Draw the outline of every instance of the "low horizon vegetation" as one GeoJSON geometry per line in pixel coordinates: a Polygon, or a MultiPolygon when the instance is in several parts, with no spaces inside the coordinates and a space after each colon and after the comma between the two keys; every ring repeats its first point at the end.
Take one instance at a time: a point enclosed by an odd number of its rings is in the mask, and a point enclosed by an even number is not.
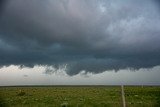
{"type": "MultiPolygon", "coordinates": [[[[77,87],[71,86],[53,86],[49,87],[0,87],[0,107],[52,107],[120,107],[122,106],[121,91],[121,87],[119,86],[81,86],[77,87]]],[[[146,86],[142,87],[138,86],[125,86],[124,88],[127,107],[159,107],[160,105],[160,87],[152,86],[146,86]]]]}

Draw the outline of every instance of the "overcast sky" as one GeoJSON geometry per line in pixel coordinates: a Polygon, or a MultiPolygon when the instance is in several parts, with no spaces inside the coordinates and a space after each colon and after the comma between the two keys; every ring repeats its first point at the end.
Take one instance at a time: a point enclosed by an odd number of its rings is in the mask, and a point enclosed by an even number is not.
{"type": "Polygon", "coordinates": [[[129,69],[132,70],[136,70],[152,68],[160,65],[160,2],[157,0],[0,0],[0,67],[8,66],[12,65],[19,66],[23,68],[28,67],[32,68],[35,66],[41,66],[45,68],[45,73],[50,73],[60,71],[64,71],[67,75],[72,76],[76,75],[82,72],[95,74],[102,73],[106,71],[117,71],[129,69]]]}

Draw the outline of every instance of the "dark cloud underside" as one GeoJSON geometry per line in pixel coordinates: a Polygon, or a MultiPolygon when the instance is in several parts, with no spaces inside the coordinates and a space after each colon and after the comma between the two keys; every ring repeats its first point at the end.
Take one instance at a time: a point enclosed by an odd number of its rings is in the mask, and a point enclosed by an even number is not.
{"type": "Polygon", "coordinates": [[[133,69],[148,68],[160,65],[160,13],[158,1],[154,0],[106,0],[49,0],[7,0],[7,3],[2,0],[0,2],[0,66],[7,66],[12,64],[17,65],[33,67],[35,65],[44,65],[53,66],[56,68],[66,67],[66,72],[70,75],[76,74],[83,70],[90,72],[97,73],[109,70],[116,70],[129,68],[133,69]]]}

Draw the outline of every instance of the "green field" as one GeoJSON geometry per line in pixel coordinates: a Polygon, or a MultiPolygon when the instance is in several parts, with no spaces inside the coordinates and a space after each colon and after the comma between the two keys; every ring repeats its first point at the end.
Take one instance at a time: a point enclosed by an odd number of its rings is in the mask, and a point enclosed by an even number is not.
{"type": "MultiPolygon", "coordinates": [[[[54,86],[46,87],[48,86],[44,87],[0,87],[0,107],[122,107],[121,91],[121,87],[119,86],[54,86]]],[[[143,87],[137,86],[126,86],[124,87],[126,103],[127,107],[160,107],[160,87],[152,87],[147,86],[143,87]]]]}

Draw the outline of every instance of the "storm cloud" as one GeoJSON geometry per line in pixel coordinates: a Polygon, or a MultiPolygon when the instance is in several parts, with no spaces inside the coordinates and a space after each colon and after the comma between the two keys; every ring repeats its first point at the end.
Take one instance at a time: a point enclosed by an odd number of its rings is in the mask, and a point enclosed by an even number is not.
{"type": "Polygon", "coordinates": [[[116,71],[127,68],[132,69],[149,68],[160,65],[160,9],[158,0],[7,0],[7,3],[2,0],[0,2],[0,66],[4,66],[15,65],[32,67],[36,65],[47,66],[52,66],[56,69],[64,68],[68,75],[75,75],[82,71],[98,73],[108,70],[114,70],[116,71]]]}

